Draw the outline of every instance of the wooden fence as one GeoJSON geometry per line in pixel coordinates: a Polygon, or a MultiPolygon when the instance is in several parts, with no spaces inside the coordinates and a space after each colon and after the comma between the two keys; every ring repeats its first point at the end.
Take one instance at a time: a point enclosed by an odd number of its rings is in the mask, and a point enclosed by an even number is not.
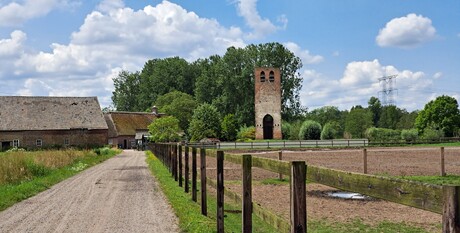
{"type": "MultiPolygon", "coordinates": [[[[306,199],[306,193],[305,180],[322,184],[342,190],[364,194],[369,196],[442,214],[442,233],[460,233],[460,186],[442,186],[398,179],[336,170],[312,165],[306,166],[305,161],[285,161],[256,157],[249,155],[242,155],[223,154],[225,152],[201,148],[200,153],[201,211],[203,215],[207,215],[206,188],[207,184],[216,188],[217,192],[217,232],[224,232],[223,211],[224,195],[232,201],[242,203],[242,232],[252,232],[252,213],[256,215],[282,232],[307,232],[306,199]],[[252,201],[252,166],[290,177],[290,221],[270,212],[252,201]],[[242,179],[243,190],[241,195],[224,188],[223,161],[241,164],[243,175],[242,179]],[[206,176],[206,157],[215,157],[217,161],[217,172],[215,180],[206,176]]],[[[152,149],[154,154],[169,168],[175,180],[183,179],[182,174],[179,170],[179,165],[184,158],[185,180],[185,192],[188,192],[189,146],[184,147],[185,152],[184,156],[177,152],[182,151],[182,146],[167,144],[155,144],[152,149]]],[[[197,173],[196,156],[198,148],[192,146],[192,200],[197,202],[197,173]]],[[[183,182],[179,182],[180,187],[183,182]]]]}

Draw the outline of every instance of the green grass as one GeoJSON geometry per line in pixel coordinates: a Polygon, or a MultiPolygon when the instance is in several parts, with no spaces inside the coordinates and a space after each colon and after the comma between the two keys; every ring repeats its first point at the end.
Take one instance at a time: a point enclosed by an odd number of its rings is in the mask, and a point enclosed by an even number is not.
{"type": "Polygon", "coordinates": [[[460,146],[460,142],[451,142],[449,143],[444,143],[428,144],[416,144],[413,146],[426,147],[456,147],[460,146]]]}
{"type": "Polygon", "coordinates": [[[0,212],[16,203],[35,195],[49,188],[53,185],[70,177],[78,173],[84,169],[100,163],[112,157],[119,152],[113,151],[103,155],[96,156],[93,154],[77,159],[74,163],[64,167],[55,169],[50,169],[43,173],[39,176],[35,176],[27,180],[11,184],[0,185],[0,212]]]}
{"type": "Polygon", "coordinates": [[[411,180],[418,181],[431,184],[442,185],[460,185],[460,176],[456,175],[448,175],[444,176],[405,176],[400,178],[405,179],[411,180]]]}
{"type": "MultiPolygon", "coordinates": [[[[183,232],[195,232],[199,233],[216,232],[216,198],[208,194],[207,198],[208,212],[208,217],[201,215],[201,208],[199,204],[200,200],[196,203],[191,200],[191,193],[185,193],[183,188],[178,186],[165,166],[149,151],[147,152],[147,159],[150,169],[159,182],[162,189],[179,219],[179,226],[183,232]]],[[[240,212],[241,208],[233,205],[225,204],[224,210],[228,210],[225,213],[225,232],[241,232],[241,219],[242,217],[240,212]]],[[[270,233],[278,232],[278,231],[262,221],[257,217],[253,215],[253,232],[270,233]]],[[[200,195],[198,192],[198,198],[200,195]]]]}
{"type": "Polygon", "coordinates": [[[315,233],[364,233],[362,232],[371,233],[424,233],[429,232],[421,228],[410,226],[404,223],[400,223],[382,222],[375,226],[371,226],[366,224],[359,220],[356,220],[350,223],[339,223],[335,222],[331,223],[324,220],[319,221],[308,221],[308,232],[315,233]]]}

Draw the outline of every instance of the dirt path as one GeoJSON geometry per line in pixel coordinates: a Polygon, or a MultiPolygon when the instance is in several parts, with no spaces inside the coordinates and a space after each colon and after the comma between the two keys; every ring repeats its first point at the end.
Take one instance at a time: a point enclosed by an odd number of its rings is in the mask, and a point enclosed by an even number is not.
{"type": "Polygon", "coordinates": [[[148,169],[143,152],[131,151],[124,151],[123,153],[58,184],[50,189],[0,212],[0,232],[159,232],[179,232],[177,220],[159,188],[157,183],[151,175],[148,169]]]}

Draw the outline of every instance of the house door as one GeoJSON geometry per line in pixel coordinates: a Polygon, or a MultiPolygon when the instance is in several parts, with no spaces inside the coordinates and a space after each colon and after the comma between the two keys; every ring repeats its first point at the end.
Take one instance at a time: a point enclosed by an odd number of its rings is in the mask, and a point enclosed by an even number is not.
{"type": "Polygon", "coordinates": [[[273,139],[273,118],[272,116],[267,114],[263,119],[263,138],[266,139],[273,139]]]}
{"type": "Polygon", "coordinates": [[[11,145],[11,142],[1,142],[1,146],[0,150],[1,150],[5,151],[9,149],[11,145]]]}
{"type": "Polygon", "coordinates": [[[127,140],[126,139],[124,140],[123,149],[127,149],[127,140]]]}

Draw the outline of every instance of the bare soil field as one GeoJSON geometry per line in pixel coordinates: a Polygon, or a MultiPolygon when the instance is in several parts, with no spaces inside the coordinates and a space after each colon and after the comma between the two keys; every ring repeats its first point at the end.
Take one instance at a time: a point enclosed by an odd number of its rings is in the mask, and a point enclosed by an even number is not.
{"type": "Polygon", "coordinates": [[[123,153],[100,164],[83,171],[79,174],[68,179],[33,197],[16,204],[0,213],[0,232],[156,232],[160,233],[167,232],[179,232],[177,217],[173,213],[156,181],[151,175],[145,161],[144,152],[130,151],[124,151],[123,153]]]}
{"type": "MultiPolygon", "coordinates": [[[[307,210],[308,218],[312,220],[325,220],[330,223],[339,222],[350,222],[358,219],[367,224],[373,225],[385,222],[405,223],[411,225],[424,228],[430,232],[440,232],[441,215],[410,207],[381,200],[345,200],[327,197],[324,192],[337,190],[323,185],[308,183],[307,188],[307,210]]],[[[440,175],[440,148],[414,148],[402,147],[400,148],[368,148],[368,174],[399,176],[418,175],[440,175]]],[[[283,159],[288,161],[303,160],[310,164],[347,171],[363,173],[363,151],[356,149],[333,150],[329,149],[313,149],[301,151],[283,151],[283,159]]],[[[254,201],[276,213],[281,215],[288,219],[289,215],[289,184],[273,185],[265,185],[258,181],[273,178],[278,178],[278,174],[253,167],[253,195],[254,201]]],[[[460,174],[460,148],[450,148],[445,148],[445,166],[447,174],[460,174]]],[[[224,175],[226,181],[235,180],[241,180],[241,165],[225,162],[224,175]]],[[[278,159],[278,151],[267,152],[231,151],[225,153],[242,154],[251,154],[255,156],[278,159]]],[[[211,177],[215,174],[216,163],[214,158],[207,157],[207,175],[211,177]]],[[[234,182],[229,182],[225,186],[241,194],[241,185],[234,182]]]]}

